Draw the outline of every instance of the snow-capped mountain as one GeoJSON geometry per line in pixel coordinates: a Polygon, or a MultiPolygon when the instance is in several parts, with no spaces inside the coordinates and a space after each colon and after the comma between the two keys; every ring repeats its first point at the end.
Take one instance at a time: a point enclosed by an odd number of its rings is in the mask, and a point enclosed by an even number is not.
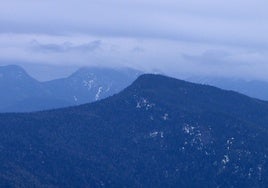
{"type": "Polygon", "coordinates": [[[96,101],[117,93],[132,83],[141,73],[139,71],[127,68],[116,69],[108,68],[82,68],[77,71],[68,77],[47,82],[39,82],[27,74],[21,67],[14,65],[4,66],[0,67],[0,112],[23,112],[36,111],[48,109],[57,108],[80,104],[96,101]]]}

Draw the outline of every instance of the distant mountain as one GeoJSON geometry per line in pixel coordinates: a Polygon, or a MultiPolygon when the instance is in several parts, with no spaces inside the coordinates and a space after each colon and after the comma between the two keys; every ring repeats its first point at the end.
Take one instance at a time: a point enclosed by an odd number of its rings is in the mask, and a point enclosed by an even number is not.
{"type": "Polygon", "coordinates": [[[158,75],[142,75],[130,86],[118,94],[95,103],[62,109],[42,112],[23,114],[0,114],[0,149],[1,153],[0,176],[0,187],[6,187],[266,187],[268,183],[268,103],[239,94],[235,92],[223,90],[210,86],[195,84],[158,75]]]}
{"type": "MultiPolygon", "coordinates": [[[[4,66],[0,67],[0,112],[13,111],[21,111],[34,110],[39,109],[37,106],[43,108],[42,104],[46,104],[53,99],[50,96],[48,91],[44,88],[42,84],[28,75],[23,69],[19,67],[14,65],[4,66]]],[[[55,107],[59,104],[57,100],[53,100],[53,105],[47,107],[55,107]]]]}
{"type": "Polygon", "coordinates": [[[30,76],[21,68],[14,65],[4,66],[0,67],[0,112],[25,112],[42,110],[69,106],[91,102],[104,98],[117,93],[132,83],[132,82],[142,73],[136,70],[125,68],[118,69],[100,68],[82,68],[67,78],[59,79],[47,82],[39,82],[30,76]]]}
{"type": "Polygon", "coordinates": [[[230,78],[212,77],[190,77],[192,78],[187,78],[188,81],[190,81],[198,83],[206,84],[222,88],[223,89],[236,91],[249,96],[252,97],[264,100],[268,100],[268,82],[256,80],[248,81],[241,79],[230,78]]]}
{"type": "Polygon", "coordinates": [[[54,91],[51,93],[55,98],[59,98],[70,102],[74,105],[77,104],[81,104],[96,101],[105,98],[119,92],[131,84],[142,72],[136,70],[127,68],[116,69],[104,68],[90,67],[86,67],[80,69],[69,77],[48,82],[43,83],[49,91],[54,91]]]}

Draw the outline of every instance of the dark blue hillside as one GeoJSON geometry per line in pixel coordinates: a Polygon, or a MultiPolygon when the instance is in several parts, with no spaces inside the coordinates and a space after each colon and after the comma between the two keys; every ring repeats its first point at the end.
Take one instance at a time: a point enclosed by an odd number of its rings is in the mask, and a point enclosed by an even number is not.
{"type": "Polygon", "coordinates": [[[268,166],[267,162],[268,152],[268,103],[233,92],[221,90],[214,87],[195,84],[158,75],[143,75],[121,93],[95,103],[62,109],[35,113],[21,114],[0,114],[0,161],[0,186],[23,187],[131,187],[265,187],[268,183],[268,166]]]}

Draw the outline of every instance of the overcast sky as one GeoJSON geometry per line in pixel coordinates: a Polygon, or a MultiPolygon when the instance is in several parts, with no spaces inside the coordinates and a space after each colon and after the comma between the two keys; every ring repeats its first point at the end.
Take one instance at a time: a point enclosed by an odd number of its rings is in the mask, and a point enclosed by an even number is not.
{"type": "Polygon", "coordinates": [[[6,64],[12,62],[24,64],[28,62],[39,65],[54,65],[67,67],[90,66],[128,66],[148,71],[157,70],[172,74],[234,76],[250,79],[261,79],[268,80],[268,19],[268,0],[173,0],[60,0],[9,0],[1,2],[0,11],[0,64],[6,64]]]}

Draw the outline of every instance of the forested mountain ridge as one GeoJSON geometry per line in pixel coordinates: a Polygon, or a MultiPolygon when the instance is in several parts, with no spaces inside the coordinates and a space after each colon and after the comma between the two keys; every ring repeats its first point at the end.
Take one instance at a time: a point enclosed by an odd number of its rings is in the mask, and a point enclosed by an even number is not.
{"type": "Polygon", "coordinates": [[[1,186],[22,187],[34,186],[39,187],[159,187],[265,187],[268,183],[267,159],[268,155],[268,103],[233,92],[219,89],[214,87],[195,84],[159,75],[149,75],[141,75],[133,84],[118,94],[103,100],[89,104],[50,111],[22,114],[0,114],[0,148],[1,152],[0,179],[1,186]]]}

